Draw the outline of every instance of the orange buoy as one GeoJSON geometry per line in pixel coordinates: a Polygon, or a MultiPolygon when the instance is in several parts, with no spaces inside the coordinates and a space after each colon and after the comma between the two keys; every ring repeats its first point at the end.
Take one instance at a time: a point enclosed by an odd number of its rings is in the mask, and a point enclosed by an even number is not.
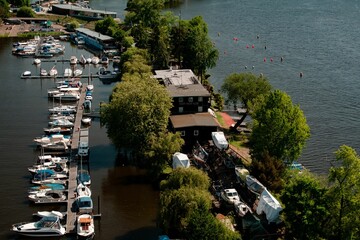
{"type": "Polygon", "coordinates": [[[264,57],[263,61],[266,62],[266,57],[264,57]]]}
{"type": "Polygon", "coordinates": [[[253,43],[252,48],[254,48],[255,47],[253,43]]]}

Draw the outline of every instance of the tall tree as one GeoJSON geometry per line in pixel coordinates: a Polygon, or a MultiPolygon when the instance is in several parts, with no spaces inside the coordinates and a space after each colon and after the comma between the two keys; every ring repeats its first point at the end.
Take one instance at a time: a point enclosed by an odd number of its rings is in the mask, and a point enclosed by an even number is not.
{"type": "Polygon", "coordinates": [[[9,4],[6,0],[0,0],[0,17],[1,19],[6,18],[10,15],[9,12],[10,9],[9,4]]]}
{"type": "MultiPolygon", "coordinates": [[[[189,68],[193,70],[195,74],[203,79],[206,69],[214,67],[219,56],[218,50],[214,46],[211,40],[208,35],[208,29],[206,23],[201,16],[197,16],[192,19],[185,24],[180,23],[179,26],[182,27],[186,27],[185,31],[184,42],[180,43],[182,47],[182,63],[184,68],[189,68]]],[[[178,41],[178,38],[174,38],[174,42],[178,41]]]]}
{"type": "Polygon", "coordinates": [[[135,152],[144,153],[145,149],[149,149],[149,141],[150,136],[166,131],[169,116],[172,105],[172,101],[165,88],[158,83],[155,79],[150,77],[143,79],[136,79],[132,81],[121,82],[117,84],[112,93],[110,99],[110,103],[102,105],[101,114],[102,119],[107,129],[108,135],[117,147],[124,147],[135,152]]]}
{"type": "Polygon", "coordinates": [[[294,105],[290,97],[285,93],[279,90],[276,90],[265,96],[261,95],[255,102],[252,115],[253,121],[253,126],[252,133],[250,137],[250,152],[252,157],[260,161],[264,153],[268,153],[269,156],[290,163],[299,157],[307,139],[310,137],[310,129],[306,122],[306,119],[302,111],[298,105],[294,105]]]}
{"type": "Polygon", "coordinates": [[[158,179],[163,172],[164,169],[170,165],[172,156],[175,152],[179,152],[184,143],[184,141],[181,137],[179,132],[177,133],[166,132],[162,132],[156,135],[154,134],[150,136],[148,141],[149,143],[149,149],[146,150],[145,155],[149,160],[151,165],[150,173],[158,179]]]}
{"type": "Polygon", "coordinates": [[[272,89],[271,85],[265,77],[261,76],[257,76],[251,73],[234,73],[226,77],[220,91],[226,94],[227,101],[232,103],[235,105],[240,102],[246,109],[246,112],[242,116],[237,122],[234,127],[235,130],[242,123],[249,113],[249,109],[254,103],[255,99],[261,95],[269,94],[272,89]]]}
{"type": "Polygon", "coordinates": [[[283,211],[284,222],[286,227],[286,234],[285,239],[324,239],[326,235],[326,231],[324,229],[325,224],[330,214],[328,207],[327,189],[323,185],[320,180],[310,173],[305,171],[304,173],[294,175],[289,180],[281,194],[281,200],[285,207],[283,211]]]}
{"type": "Polygon", "coordinates": [[[208,176],[202,171],[198,169],[194,168],[177,168],[172,172],[167,180],[164,180],[161,184],[161,188],[164,189],[170,190],[171,189],[178,189],[182,187],[186,187],[197,188],[203,190],[208,190],[210,186],[210,180],[208,176]]]}
{"type": "Polygon", "coordinates": [[[332,183],[329,196],[333,199],[333,204],[330,208],[332,212],[334,221],[332,225],[334,234],[333,238],[340,239],[359,239],[360,233],[359,224],[360,226],[360,217],[359,219],[360,211],[360,159],[355,150],[348,146],[342,145],[336,152],[336,166],[329,168],[329,181],[332,183]]]}

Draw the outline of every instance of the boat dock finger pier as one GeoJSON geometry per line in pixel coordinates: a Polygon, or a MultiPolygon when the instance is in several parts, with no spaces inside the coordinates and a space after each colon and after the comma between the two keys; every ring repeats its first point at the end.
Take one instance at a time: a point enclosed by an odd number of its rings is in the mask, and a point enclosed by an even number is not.
{"type": "Polygon", "coordinates": [[[76,198],[77,176],[78,168],[78,164],[76,154],[78,149],[79,143],[79,139],[81,130],[81,121],[84,109],[83,104],[85,99],[86,89],[87,84],[83,84],[81,89],[81,93],[80,98],[78,102],[76,114],[73,131],[72,136],[71,146],[69,170],[68,187],[67,213],[66,218],[66,233],[71,234],[76,234],[76,222],[77,212],[73,210],[75,204],[76,198]]]}

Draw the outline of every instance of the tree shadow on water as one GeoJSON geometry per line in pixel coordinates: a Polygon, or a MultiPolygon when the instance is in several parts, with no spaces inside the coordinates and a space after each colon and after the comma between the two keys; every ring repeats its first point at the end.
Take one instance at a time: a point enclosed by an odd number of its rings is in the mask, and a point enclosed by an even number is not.
{"type": "Polygon", "coordinates": [[[140,240],[138,239],[147,240],[158,240],[159,232],[160,231],[158,228],[154,227],[144,227],[134,230],[130,231],[124,235],[116,237],[115,240],[140,240]]]}

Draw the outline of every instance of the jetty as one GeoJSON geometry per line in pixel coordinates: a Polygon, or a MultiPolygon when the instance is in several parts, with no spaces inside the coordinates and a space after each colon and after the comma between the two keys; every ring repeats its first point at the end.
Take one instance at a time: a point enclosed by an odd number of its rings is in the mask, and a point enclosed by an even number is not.
{"type": "Polygon", "coordinates": [[[77,158],[75,156],[78,150],[81,124],[82,115],[84,110],[83,105],[85,98],[86,92],[86,88],[87,84],[83,84],[81,88],[81,93],[80,98],[78,102],[76,114],[73,131],[72,136],[71,147],[69,171],[68,184],[68,193],[67,206],[66,233],[76,233],[76,220],[77,214],[73,206],[75,205],[76,197],[77,178],[78,166],[77,158]]]}

